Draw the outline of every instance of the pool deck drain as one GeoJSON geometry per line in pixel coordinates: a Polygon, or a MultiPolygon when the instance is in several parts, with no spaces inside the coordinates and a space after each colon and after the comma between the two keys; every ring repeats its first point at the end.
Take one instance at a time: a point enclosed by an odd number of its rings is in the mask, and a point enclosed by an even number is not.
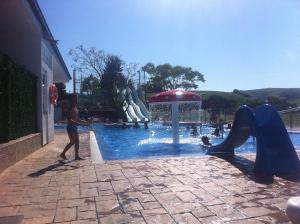
{"type": "MultiPolygon", "coordinates": [[[[67,141],[67,136],[63,133],[57,133],[54,141],[6,170],[0,174],[0,217],[13,216],[11,217],[23,216],[22,224],[34,223],[39,224],[51,223],[70,224],[117,223],[215,223],[289,223],[284,211],[288,197],[300,195],[300,178],[296,176],[267,178],[263,177],[258,178],[252,173],[254,154],[240,154],[230,161],[211,156],[191,158],[170,158],[146,160],[112,161],[97,164],[91,163],[89,148],[89,134],[83,133],[80,137],[81,143],[80,148],[82,157],[87,157],[82,161],[75,161],[71,159],[64,162],[58,160],[58,156],[67,141]]],[[[74,158],[73,151],[66,157],[74,158]]]]}

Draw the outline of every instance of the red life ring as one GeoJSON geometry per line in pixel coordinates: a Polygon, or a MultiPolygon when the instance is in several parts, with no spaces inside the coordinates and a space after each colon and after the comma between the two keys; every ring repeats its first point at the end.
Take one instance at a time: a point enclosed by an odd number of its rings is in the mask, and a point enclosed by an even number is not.
{"type": "Polygon", "coordinates": [[[57,88],[55,84],[51,84],[53,85],[50,85],[49,89],[49,93],[50,103],[55,105],[57,104],[58,96],[58,92],[57,88]]]}

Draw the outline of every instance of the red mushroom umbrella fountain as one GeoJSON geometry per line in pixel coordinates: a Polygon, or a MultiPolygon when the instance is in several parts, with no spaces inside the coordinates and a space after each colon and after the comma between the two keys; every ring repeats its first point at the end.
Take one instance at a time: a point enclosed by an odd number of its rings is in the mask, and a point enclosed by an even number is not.
{"type": "Polygon", "coordinates": [[[198,103],[200,107],[201,105],[201,96],[195,93],[181,90],[172,90],[168,91],[162,92],[151,97],[150,96],[149,103],[151,107],[151,105],[164,104],[171,104],[172,114],[171,116],[172,118],[173,142],[174,143],[179,143],[179,115],[178,110],[179,104],[184,103],[198,103]]]}

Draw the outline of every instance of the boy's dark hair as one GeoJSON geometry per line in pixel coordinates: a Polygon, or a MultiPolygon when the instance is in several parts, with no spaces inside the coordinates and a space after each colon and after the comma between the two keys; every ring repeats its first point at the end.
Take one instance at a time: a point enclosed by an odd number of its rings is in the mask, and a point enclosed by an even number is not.
{"type": "Polygon", "coordinates": [[[208,140],[210,139],[206,136],[202,136],[201,140],[204,141],[206,140],[204,139],[208,140]]]}

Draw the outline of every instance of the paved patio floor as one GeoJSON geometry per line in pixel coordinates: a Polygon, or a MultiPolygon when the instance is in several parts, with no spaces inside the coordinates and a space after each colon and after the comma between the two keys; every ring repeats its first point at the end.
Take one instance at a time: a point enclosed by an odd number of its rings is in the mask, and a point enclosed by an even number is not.
{"type": "MultiPolygon", "coordinates": [[[[81,224],[108,223],[146,223],[150,224],[179,223],[289,223],[284,211],[287,199],[292,196],[300,195],[300,179],[289,180],[285,178],[275,177],[271,179],[261,178],[260,180],[254,177],[252,171],[254,155],[235,156],[234,162],[215,157],[176,158],[145,160],[115,161],[102,164],[92,164],[89,159],[88,134],[81,134],[81,156],[88,157],[82,161],[75,161],[71,160],[63,163],[58,160],[58,155],[67,142],[67,134],[56,134],[56,140],[3,172],[0,176],[0,223],[42,224],[47,223],[81,224]]],[[[70,158],[74,157],[72,148],[72,153],[66,155],[70,158]]]]}

